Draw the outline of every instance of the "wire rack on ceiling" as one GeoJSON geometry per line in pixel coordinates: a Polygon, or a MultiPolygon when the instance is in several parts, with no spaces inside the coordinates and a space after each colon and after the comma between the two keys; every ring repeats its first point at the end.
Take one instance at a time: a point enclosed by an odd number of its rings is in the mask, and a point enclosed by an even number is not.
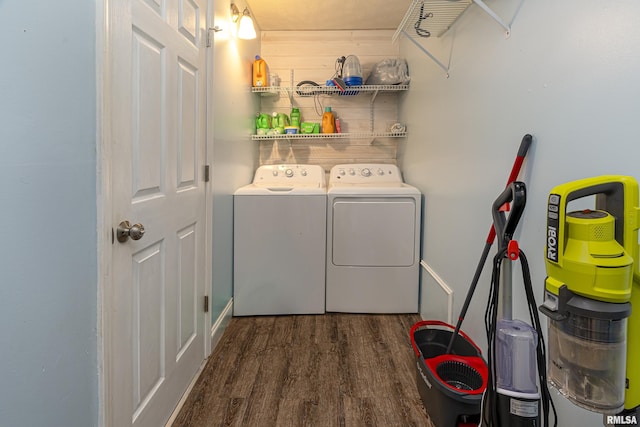
{"type": "Polygon", "coordinates": [[[473,0],[461,0],[457,1],[441,0],[413,0],[398,28],[393,36],[393,42],[395,42],[401,33],[408,37],[426,38],[427,37],[440,37],[447,31],[456,20],[473,2],[473,0]]]}
{"type": "Polygon", "coordinates": [[[490,8],[481,0],[413,0],[391,40],[395,43],[401,34],[414,44],[446,72],[446,76],[449,77],[449,67],[439,60],[421,44],[417,40],[435,37],[440,37],[448,31],[455,22],[467,9],[471,4],[475,4],[505,29],[506,36],[510,36],[510,27],[490,8]]]}

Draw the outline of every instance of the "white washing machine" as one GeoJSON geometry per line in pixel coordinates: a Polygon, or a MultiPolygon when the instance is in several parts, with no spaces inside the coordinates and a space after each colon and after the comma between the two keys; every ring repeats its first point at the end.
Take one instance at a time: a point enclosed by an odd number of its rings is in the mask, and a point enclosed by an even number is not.
{"type": "Polygon", "coordinates": [[[326,310],[332,312],[381,313],[417,313],[419,301],[419,249],[421,214],[421,193],[414,187],[403,182],[400,171],[395,165],[379,164],[346,164],[333,167],[330,174],[327,195],[327,249],[326,310]]]}
{"type": "Polygon", "coordinates": [[[258,167],[252,184],[237,189],[234,195],[234,316],[325,313],[326,205],[326,181],[324,168],[317,165],[269,165],[258,167]]]}

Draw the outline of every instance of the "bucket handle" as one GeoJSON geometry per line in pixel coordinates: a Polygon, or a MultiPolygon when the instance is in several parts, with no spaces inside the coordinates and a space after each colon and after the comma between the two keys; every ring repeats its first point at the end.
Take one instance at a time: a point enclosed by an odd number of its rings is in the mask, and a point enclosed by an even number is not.
{"type": "MultiPolygon", "coordinates": [[[[442,321],[436,320],[423,320],[418,322],[413,325],[410,331],[411,344],[417,357],[421,357],[421,353],[416,344],[414,337],[414,333],[419,329],[425,326],[440,326],[445,327],[452,330],[456,330],[454,326],[442,321]]],[[[467,334],[460,330],[457,332],[463,337],[478,350],[479,354],[483,353],[480,349],[467,334]]]]}

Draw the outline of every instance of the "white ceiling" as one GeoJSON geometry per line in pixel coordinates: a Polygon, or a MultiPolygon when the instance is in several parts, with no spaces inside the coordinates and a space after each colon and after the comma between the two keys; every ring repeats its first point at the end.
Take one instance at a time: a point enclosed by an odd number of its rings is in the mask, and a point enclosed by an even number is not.
{"type": "Polygon", "coordinates": [[[378,29],[397,29],[412,0],[284,0],[248,0],[249,7],[258,27],[263,31],[312,30],[355,30],[378,29]]]}

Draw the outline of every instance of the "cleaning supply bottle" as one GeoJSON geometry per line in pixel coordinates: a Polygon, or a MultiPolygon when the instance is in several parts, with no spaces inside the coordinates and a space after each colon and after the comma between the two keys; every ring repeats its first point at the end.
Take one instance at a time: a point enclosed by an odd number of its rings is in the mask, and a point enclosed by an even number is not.
{"type": "Polygon", "coordinates": [[[266,61],[256,54],[253,64],[253,87],[264,87],[268,86],[268,67],[266,61]]]}
{"type": "Polygon", "coordinates": [[[346,57],[343,68],[343,80],[347,86],[358,86],[363,84],[363,78],[362,69],[358,57],[354,55],[350,55],[346,57]]]}
{"type": "Polygon", "coordinates": [[[289,123],[289,118],[285,113],[281,113],[273,112],[272,117],[272,127],[275,131],[276,134],[285,134],[285,127],[289,126],[290,122],[289,123]]]}
{"type": "Polygon", "coordinates": [[[325,111],[322,117],[322,133],[335,133],[335,117],[330,107],[325,107],[325,111]]]}
{"type": "Polygon", "coordinates": [[[256,130],[258,135],[263,135],[267,134],[272,125],[272,120],[270,115],[265,113],[259,113],[259,111],[256,115],[256,130]]]}
{"type": "Polygon", "coordinates": [[[293,107],[290,116],[290,122],[291,126],[296,127],[299,131],[301,124],[301,117],[300,113],[299,108],[293,107]]]}

